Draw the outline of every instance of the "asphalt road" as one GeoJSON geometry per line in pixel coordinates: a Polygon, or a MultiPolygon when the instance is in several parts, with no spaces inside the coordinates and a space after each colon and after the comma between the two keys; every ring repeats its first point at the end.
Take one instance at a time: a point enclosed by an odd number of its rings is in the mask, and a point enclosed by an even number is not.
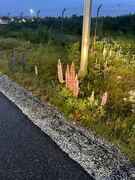
{"type": "Polygon", "coordinates": [[[92,179],[84,170],[81,166],[74,161],[56,145],[56,143],[51,140],[49,136],[44,133],[27,118],[17,107],[2,94],[0,92],[0,180],[90,180],[92,179]]]}

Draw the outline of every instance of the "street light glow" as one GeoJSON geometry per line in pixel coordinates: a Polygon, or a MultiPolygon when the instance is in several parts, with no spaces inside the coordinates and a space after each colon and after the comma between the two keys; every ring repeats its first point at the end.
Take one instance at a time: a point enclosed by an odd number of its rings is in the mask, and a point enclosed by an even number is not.
{"type": "Polygon", "coordinates": [[[34,14],[34,10],[32,9],[30,9],[30,13],[32,17],[34,14]]]}

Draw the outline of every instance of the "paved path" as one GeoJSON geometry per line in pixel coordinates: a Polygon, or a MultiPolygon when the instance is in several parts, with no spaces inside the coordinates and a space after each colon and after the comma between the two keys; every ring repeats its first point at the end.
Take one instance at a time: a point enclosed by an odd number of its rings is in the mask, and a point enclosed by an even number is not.
{"type": "Polygon", "coordinates": [[[37,127],[11,102],[3,95],[0,92],[0,180],[90,180],[92,179],[76,162],[69,158],[67,154],[60,150],[60,148],[44,133],[37,127]]]}

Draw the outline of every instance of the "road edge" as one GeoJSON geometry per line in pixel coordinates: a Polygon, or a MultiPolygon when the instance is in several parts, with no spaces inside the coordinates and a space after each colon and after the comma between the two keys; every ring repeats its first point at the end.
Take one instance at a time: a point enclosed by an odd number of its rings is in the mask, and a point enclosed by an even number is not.
{"type": "Polygon", "coordinates": [[[126,155],[122,153],[119,149],[112,145],[107,143],[103,140],[93,135],[91,131],[86,128],[77,126],[67,121],[61,113],[54,107],[50,103],[46,102],[42,102],[37,99],[33,94],[27,91],[21,86],[15,83],[6,76],[1,74],[0,77],[0,92],[2,93],[17,106],[18,106],[21,111],[35,124],[44,132],[51,137],[51,139],[57,143],[62,150],[68,154],[70,158],[71,158],[81,165],[90,175],[96,179],[113,179],[113,178],[126,180],[127,179],[135,179],[135,166],[134,162],[130,162],[130,161],[126,155]]]}

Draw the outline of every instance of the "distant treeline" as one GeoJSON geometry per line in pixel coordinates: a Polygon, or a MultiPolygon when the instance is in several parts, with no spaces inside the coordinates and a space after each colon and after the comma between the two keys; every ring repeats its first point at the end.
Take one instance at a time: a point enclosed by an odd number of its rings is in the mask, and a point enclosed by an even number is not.
{"type": "MultiPolygon", "coordinates": [[[[32,22],[18,23],[13,22],[8,25],[5,27],[0,29],[0,36],[11,37],[19,37],[20,35],[20,38],[29,39],[28,35],[29,36],[41,36],[36,38],[43,40],[44,37],[45,39],[49,38],[50,33],[64,34],[71,35],[80,35],[82,34],[82,30],[83,16],[80,16],[74,15],[71,17],[65,17],[63,20],[61,17],[55,18],[57,17],[51,17],[39,18],[32,22]]],[[[135,35],[135,14],[131,15],[130,13],[130,15],[126,15],[114,17],[99,17],[98,20],[98,36],[109,35],[117,36],[118,35],[135,35]]],[[[94,33],[96,18],[92,18],[91,32],[93,36],[95,34],[94,33]]]]}

